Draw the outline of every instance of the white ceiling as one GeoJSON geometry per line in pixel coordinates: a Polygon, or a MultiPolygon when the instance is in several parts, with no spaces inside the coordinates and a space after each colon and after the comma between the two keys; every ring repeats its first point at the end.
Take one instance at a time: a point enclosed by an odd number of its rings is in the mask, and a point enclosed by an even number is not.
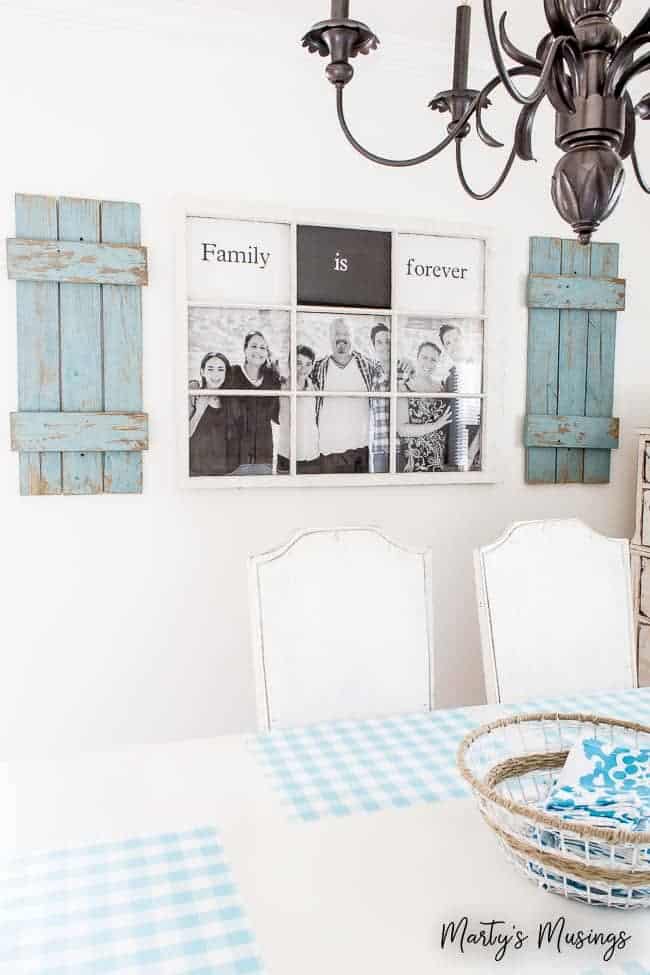
{"type": "MultiPolygon", "coordinates": [[[[100,26],[104,24],[161,27],[178,26],[186,33],[236,29],[238,34],[249,29],[259,39],[261,31],[270,37],[290,30],[298,39],[311,24],[328,16],[331,0],[0,0],[0,11],[47,16],[56,19],[71,19],[100,26]]],[[[364,0],[351,0],[351,15],[368,23],[384,41],[395,35],[414,38],[437,49],[448,50],[453,42],[456,0],[364,0]]],[[[520,47],[532,51],[546,28],[542,0],[493,0],[496,15],[508,10],[511,36],[520,47]]],[[[645,0],[624,0],[615,21],[626,33],[648,8],[645,0]]],[[[475,26],[473,44],[476,54],[481,57],[486,46],[481,0],[473,0],[475,26]]]]}

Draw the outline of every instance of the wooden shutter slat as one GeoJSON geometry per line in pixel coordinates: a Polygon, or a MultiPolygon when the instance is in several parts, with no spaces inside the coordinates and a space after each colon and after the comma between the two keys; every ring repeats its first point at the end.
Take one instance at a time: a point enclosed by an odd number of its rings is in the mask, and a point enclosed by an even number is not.
{"type": "MultiPolygon", "coordinates": [[[[60,283],[61,374],[62,409],[67,412],[99,411],[103,409],[101,294],[101,285],[60,283]]],[[[62,460],[64,494],[99,494],[103,489],[103,458],[101,453],[90,452],[65,453],[62,460]]],[[[62,198],[59,202],[59,235],[65,239],[99,240],[99,201],[62,198]]]]}
{"type": "MultiPolygon", "coordinates": [[[[625,281],[606,274],[590,276],[579,272],[568,272],[563,266],[561,275],[549,274],[530,274],[528,281],[528,306],[532,308],[569,308],[575,310],[597,310],[620,311],[625,309],[625,281]]],[[[584,247],[587,252],[590,248],[584,247]]],[[[567,245],[572,242],[566,241],[567,245]]]]}
{"type": "MultiPolygon", "coordinates": [[[[529,310],[528,353],[527,414],[557,414],[558,354],[559,330],[559,310],[538,308],[529,310]]],[[[538,273],[559,274],[561,267],[561,242],[559,238],[531,238],[531,270],[538,273]]],[[[548,448],[531,447],[527,452],[527,480],[531,483],[556,483],[556,451],[548,448]]]]}
{"type": "MultiPolygon", "coordinates": [[[[105,410],[142,410],[142,330],[141,289],[119,284],[107,284],[102,287],[103,311],[104,380],[104,394],[105,410]]],[[[103,241],[124,241],[133,245],[140,245],[140,208],[137,204],[127,203],[103,202],[101,208],[101,236],[103,241]]],[[[136,493],[142,490],[142,457],[141,453],[107,452],[104,458],[104,490],[109,493],[136,493]]]]}
{"type": "MultiPolygon", "coordinates": [[[[588,317],[588,347],[585,414],[589,416],[611,416],[613,411],[616,328],[617,318],[615,311],[590,311],[588,317]]],[[[591,274],[598,276],[613,276],[618,273],[619,261],[619,248],[617,244],[606,244],[592,243],[591,248],[591,274]]],[[[586,449],[584,455],[584,483],[608,483],[610,479],[611,453],[586,449]]]]}
{"type": "Polygon", "coordinates": [[[572,453],[581,452],[588,447],[599,453],[617,448],[619,443],[619,422],[618,418],[575,416],[553,416],[529,415],[525,419],[524,441],[526,446],[558,447],[558,454],[561,450],[568,450],[572,453]],[[571,448],[578,448],[577,452],[571,448]]]}
{"type": "MultiPolygon", "coordinates": [[[[561,309],[560,314],[558,382],[558,394],[557,413],[564,416],[585,416],[588,312],[578,309],[561,309]]],[[[563,447],[558,449],[556,457],[556,483],[580,483],[583,479],[583,451],[563,447]]],[[[563,240],[561,266],[563,275],[585,275],[589,273],[590,249],[573,240],[563,240]]]]}
{"type": "Polygon", "coordinates": [[[7,266],[9,279],[20,280],[78,283],[94,283],[139,286],[147,283],[146,249],[119,243],[99,243],[61,239],[40,241],[33,238],[9,238],[7,242],[7,266]]]}
{"type": "Polygon", "coordinates": [[[140,451],[147,448],[147,418],[145,414],[112,412],[99,413],[85,412],[19,412],[10,415],[12,449],[22,451],[58,451],[62,452],[111,451],[119,452],[140,451]]]}
{"type": "MultiPolygon", "coordinates": [[[[59,318],[58,287],[55,283],[19,281],[16,283],[17,303],[18,408],[22,410],[60,410],[59,360],[59,318]]],[[[19,455],[20,495],[58,494],[62,491],[61,455],[53,453],[46,455],[30,452],[19,455]]],[[[56,200],[48,197],[16,194],[16,233],[37,239],[57,238],[58,220],[56,200]]]]}

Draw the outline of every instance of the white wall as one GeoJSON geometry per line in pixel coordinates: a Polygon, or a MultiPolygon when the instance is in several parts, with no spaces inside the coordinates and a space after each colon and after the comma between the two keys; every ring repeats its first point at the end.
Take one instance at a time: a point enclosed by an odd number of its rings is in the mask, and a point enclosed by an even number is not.
{"type": "MultiPolygon", "coordinates": [[[[371,522],[407,543],[434,547],[438,700],[443,706],[478,702],[484,697],[470,552],[516,519],[578,514],[600,531],[626,536],[633,530],[634,427],[650,424],[647,233],[650,205],[629,176],[625,198],[601,237],[622,242],[622,274],[628,279],[628,309],[619,319],[615,413],[622,418],[622,446],[613,456],[611,486],[526,487],[520,427],[524,410],[527,317],[523,297],[530,234],[566,234],[548,198],[553,160],[551,111],[545,108],[536,139],[540,164],[518,165],[505,191],[486,205],[469,202],[454,180],[449,156],[407,172],[374,167],[353,153],[336,130],[332,89],[323,77],[324,62],[303,52],[296,40],[311,22],[326,15],[326,0],[215,4],[212,0],[90,3],[79,0],[16,0],[0,3],[0,102],[4,124],[0,172],[0,230],[12,235],[14,191],[140,201],[143,207],[143,239],[150,249],[151,283],[145,294],[145,406],[150,415],[151,448],[146,456],[144,497],[19,498],[17,456],[0,451],[4,583],[0,616],[0,756],[45,755],[250,729],[255,719],[248,632],[246,568],[247,553],[272,547],[302,526],[371,522]],[[313,207],[388,212],[494,225],[500,231],[497,333],[503,368],[502,484],[483,486],[182,493],[177,486],[174,447],[174,244],[170,202],[174,193],[185,193],[313,207]]],[[[447,121],[426,111],[426,103],[451,77],[445,46],[454,13],[422,0],[404,0],[396,24],[389,0],[353,0],[353,13],[370,20],[382,39],[381,52],[359,61],[348,108],[361,137],[380,151],[408,154],[425,149],[447,121]]],[[[0,408],[4,445],[8,444],[8,412],[15,407],[15,295],[2,270],[0,304],[6,324],[0,331],[0,408]]],[[[541,4],[515,0],[512,32],[521,45],[533,47],[542,30],[541,4]]],[[[470,157],[472,170],[485,185],[498,165],[485,150],[470,157]]],[[[493,129],[506,138],[512,111],[494,110],[493,129]]],[[[621,11],[630,26],[645,5],[635,0],[621,11]]],[[[477,82],[487,78],[485,50],[476,50],[477,82]]]]}

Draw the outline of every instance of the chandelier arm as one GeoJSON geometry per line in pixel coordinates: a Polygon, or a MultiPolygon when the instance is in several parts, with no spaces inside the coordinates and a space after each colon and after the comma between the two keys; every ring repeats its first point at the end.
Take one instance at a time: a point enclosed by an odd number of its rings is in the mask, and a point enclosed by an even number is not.
{"type": "MultiPolygon", "coordinates": [[[[504,143],[500,142],[490,135],[485,128],[483,121],[483,112],[489,105],[488,97],[502,82],[501,78],[498,74],[485,85],[480,94],[481,96],[478,103],[476,111],[476,122],[477,132],[484,143],[492,147],[498,148],[503,147],[504,143]]],[[[534,65],[527,65],[516,68],[510,69],[509,73],[511,77],[519,75],[534,76],[538,77],[541,72],[541,64],[538,63],[534,65]]],[[[535,108],[543,96],[534,103],[535,108]]]]}
{"type": "MultiPolygon", "coordinates": [[[[477,112],[478,107],[491,91],[503,82],[500,76],[495,76],[471,101],[460,119],[449,127],[447,136],[430,150],[418,156],[400,160],[381,156],[371,152],[361,145],[351,132],[344,114],[343,101],[343,86],[337,86],[336,93],[337,114],[341,129],[347,140],[359,153],[370,161],[386,166],[397,167],[407,167],[419,164],[433,158],[441,152],[462,133],[467,121],[477,112]]],[[[509,70],[509,76],[533,75],[533,70],[523,66],[519,66],[509,70]]]]}
{"type": "Polygon", "coordinates": [[[632,59],[637,50],[650,42],[650,33],[636,35],[634,38],[627,38],[623,43],[612,60],[608,69],[605,85],[605,95],[610,96],[614,95],[619,86],[621,78],[624,72],[631,67],[634,63],[632,59]]]}
{"type": "Polygon", "coordinates": [[[629,157],[635,144],[636,136],[636,116],[635,107],[630,94],[627,90],[624,95],[625,111],[625,126],[623,138],[619,152],[620,157],[623,160],[629,157]]]}
{"type": "Polygon", "coordinates": [[[538,102],[530,106],[524,106],[521,110],[516,125],[514,143],[516,152],[519,158],[525,161],[535,161],[532,146],[532,134],[537,111],[543,100],[541,98],[538,102]]]}
{"type": "Polygon", "coordinates": [[[629,82],[638,75],[646,71],[650,68],[650,53],[644,55],[638,59],[622,72],[617,83],[614,93],[616,97],[620,97],[629,82]]]}
{"type": "Polygon", "coordinates": [[[476,112],[476,128],[478,136],[484,144],[491,148],[501,148],[505,145],[489,133],[485,127],[482,114],[483,107],[479,101],[476,112]]]}
{"type": "Polygon", "coordinates": [[[540,80],[534,91],[527,96],[520,92],[512,82],[500,49],[492,6],[492,0],[484,0],[484,12],[487,31],[493,58],[499,75],[506,89],[513,99],[522,105],[534,104],[546,91],[547,84],[559,52],[567,45],[571,46],[574,53],[575,37],[566,36],[554,37],[540,71],[540,80]]]}
{"type": "Polygon", "coordinates": [[[650,9],[648,9],[636,26],[630,33],[627,38],[628,42],[631,39],[643,34],[650,32],[650,9]]]}
{"type": "Polygon", "coordinates": [[[645,178],[641,170],[636,150],[636,147],[633,147],[630,153],[635,174],[639,184],[644,192],[650,195],[650,184],[645,178]]]}
{"type": "Polygon", "coordinates": [[[453,124],[445,137],[434,147],[421,155],[405,159],[394,159],[378,155],[367,150],[359,143],[350,130],[344,115],[343,104],[343,87],[337,87],[336,93],[337,111],[338,119],[343,133],[352,146],[362,155],[370,161],[383,165],[394,167],[409,167],[429,160],[444,150],[460,133],[468,121],[475,112],[481,96],[480,94],[474,97],[457,123],[453,124]]]}
{"type": "Polygon", "coordinates": [[[470,187],[465,176],[462,163],[462,144],[461,140],[457,140],[456,145],[456,167],[459,179],[462,186],[465,191],[469,196],[478,201],[484,201],[495,195],[504,183],[510,172],[517,156],[516,150],[514,146],[511,151],[507,161],[501,174],[493,186],[487,191],[483,193],[478,193],[470,187]]]}
{"type": "Polygon", "coordinates": [[[541,69],[542,63],[539,59],[528,54],[520,49],[512,42],[507,33],[505,25],[507,17],[507,12],[504,12],[499,21],[499,36],[501,44],[507,55],[514,61],[521,65],[533,68],[537,68],[541,69]]]}

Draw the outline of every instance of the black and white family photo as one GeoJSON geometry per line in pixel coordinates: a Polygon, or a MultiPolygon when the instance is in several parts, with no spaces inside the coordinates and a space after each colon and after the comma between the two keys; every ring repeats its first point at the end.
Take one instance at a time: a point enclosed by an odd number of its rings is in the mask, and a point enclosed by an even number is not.
{"type": "Polygon", "coordinates": [[[292,450],[291,393],[296,391],[295,442],[297,474],[380,474],[390,472],[391,392],[396,398],[396,471],[407,473],[480,469],[482,323],[462,320],[445,321],[410,317],[400,320],[395,385],[391,385],[391,316],[326,313],[298,313],[296,327],[295,379],[291,374],[289,313],[281,311],[202,308],[189,309],[189,459],[191,476],[288,474],[292,450]]]}

